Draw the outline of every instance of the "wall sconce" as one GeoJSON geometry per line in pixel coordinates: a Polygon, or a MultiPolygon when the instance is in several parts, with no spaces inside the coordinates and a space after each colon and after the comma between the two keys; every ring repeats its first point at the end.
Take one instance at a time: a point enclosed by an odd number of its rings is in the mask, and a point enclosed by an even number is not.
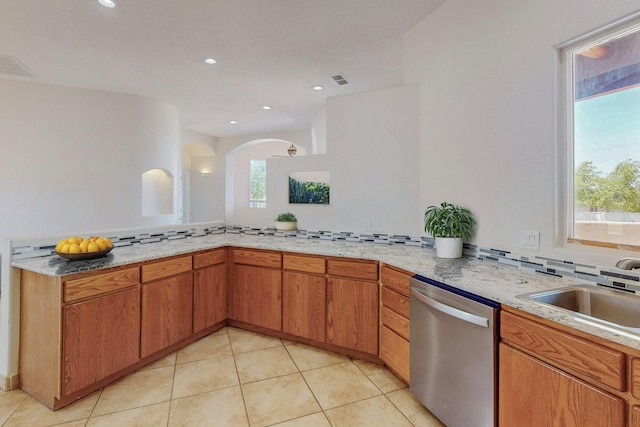
{"type": "Polygon", "coordinates": [[[288,149],[287,151],[290,157],[291,156],[295,156],[297,152],[297,150],[293,143],[288,149]]]}
{"type": "Polygon", "coordinates": [[[209,172],[201,172],[201,176],[205,178],[207,178],[211,176],[213,174],[209,172]]]}

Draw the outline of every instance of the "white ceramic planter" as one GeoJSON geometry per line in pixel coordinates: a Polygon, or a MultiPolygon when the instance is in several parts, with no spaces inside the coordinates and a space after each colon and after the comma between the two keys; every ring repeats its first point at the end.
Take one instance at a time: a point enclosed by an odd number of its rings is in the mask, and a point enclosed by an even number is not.
{"type": "Polygon", "coordinates": [[[275,221],[275,226],[276,230],[281,231],[289,231],[296,230],[297,228],[297,222],[285,222],[275,221]]]}
{"type": "Polygon", "coordinates": [[[438,258],[459,258],[462,256],[463,242],[461,238],[451,238],[435,237],[436,254],[438,258]]]}

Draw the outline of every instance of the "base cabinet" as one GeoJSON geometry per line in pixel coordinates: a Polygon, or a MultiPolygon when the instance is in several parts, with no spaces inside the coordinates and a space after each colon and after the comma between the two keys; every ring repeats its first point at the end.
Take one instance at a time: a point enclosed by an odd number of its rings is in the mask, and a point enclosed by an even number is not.
{"type": "Polygon", "coordinates": [[[139,361],[140,337],[140,280],[139,267],[114,269],[101,273],[81,274],[59,278],[26,271],[21,271],[20,294],[20,341],[19,364],[20,387],[50,409],[58,409],[93,391],[92,386],[113,376],[139,361]]]}
{"type": "Polygon", "coordinates": [[[140,288],[131,289],[63,307],[63,349],[62,395],[69,395],[133,364],[139,360],[140,335],[140,288]]]}
{"type": "Polygon", "coordinates": [[[378,338],[379,332],[378,321],[379,287],[377,282],[373,282],[329,277],[327,284],[327,319],[326,342],[332,344],[357,350],[372,354],[378,354],[378,338]]]}
{"type": "Polygon", "coordinates": [[[197,333],[218,323],[225,321],[228,316],[227,281],[226,248],[206,253],[195,255],[193,259],[194,276],[193,279],[193,332],[197,333]]]}
{"type": "Polygon", "coordinates": [[[409,347],[410,338],[409,327],[410,307],[409,298],[410,280],[413,274],[384,264],[380,269],[381,293],[380,324],[380,349],[379,356],[382,361],[406,383],[409,384],[410,378],[410,354],[409,347]]]}
{"type": "Polygon", "coordinates": [[[326,306],[326,277],[296,272],[284,271],[283,276],[283,332],[321,342],[325,342],[326,306]]]}
{"type": "Polygon", "coordinates": [[[157,352],[188,337],[192,334],[192,306],[193,296],[192,273],[188,272],[142,285],[141,336],[141,357],[144,358],[157,352]]]}
{"type": "Polygon", "coordinates": [[[499,425],[503,427],[537,427],[560,426],[602,427],[624,427],[626,406],[624,400],[600,390],[549,365],[506,345],[501,343],[499,347],[500,366],[499,379],[499,425]]]}

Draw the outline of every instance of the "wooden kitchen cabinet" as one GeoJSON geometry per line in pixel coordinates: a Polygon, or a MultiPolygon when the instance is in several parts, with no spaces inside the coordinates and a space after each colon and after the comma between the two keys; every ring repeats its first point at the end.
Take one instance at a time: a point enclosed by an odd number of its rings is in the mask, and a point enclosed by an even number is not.
{"type": "Polygon", "coordinates": [[[139,361],[140,307],[140,267],[114,269],[99,273],[87,273],[64,277],[51,277],[28,271],[21,271],[21,304],[19,365],[20,387],[51,409],[57,409],[99,388],[99,384],[139,361]]]}
{"type": "Polygon", "coordinates": [[[380,327],[380,345],[379,358],[408,385],[410,379],[410,346],[409,323],[409,297],[410,279],[415,274],[387,265],[383,265],[380,270],[381,292],[380,327]]]}
{"type": "Polygon", "coordinates": [[[103,379],[139,361],[140,335],[140,288],[135,288],[65,306],[63,310],[63,335],[62,358],[63,362],[62,383],[62,395],[69,395],[103,379]]]}
{"type": "Polygon", "coordinates": [[[325,342],[326,318],[326,295],[325,258],[290,254],[289,254],[283,254],[283,332],[321,342],[325,342]]]}
{"type": "Polygon", "coordinates": [[[193,325],[193,291],[192,256],[183,257],[142,266],[142,292],[141,315],[141,357],[144,358],[185,339],[192,335],[193,325]]]}
{"type": "Polygon", "coordinates": [[[327,315],[326,342],[331,344],[372,354],[378,355],[379,349],[378,343],[379,331],[379,298],[378,269],[377,262],[355,260],[333,259],[327,259],[327,269],[329,276],[327,282],[327,315]],[[334,277],[338,275],[343,277],[334,277]]]}
{"type": "Polygon", "coordinates": [[[500,370],[499,375],[499,425],[506,427],[518,426],[525,427],[571,426],[592,427],[622,427],[626,425],[625,420],[626,405],[623,399],[607,393],[533,357],[501,343],[499,349],[500,370]]]}
{"type": "MultiPolygon", "coordinates": [[[[556,425],[617,427],[627,425],[627,401],[631,398],[627,383],[627,355],[618,349],[609,347],[551,326],[550,322],[538,323],[532,315],[522,316],[516,310],[504,306],[501,315],[501,342],[499,346],[499,401],[498,406],[500,426],[547,426],[556,425]]],[[[629,412],[629,425],[634,425],[634,412],[632,408],[629,412]]]]}
{"type": "Polygon", "coordinates": [[[222,248],[193,256],[193,266],[194,270],[193,285],[193,332],[196,333],[226,320],[228,316],[227,283],[227,248],[222,248]]]}
{"type": "Polygon", "coordinates": [[[229,290],[229,319],[278,331],[282,331],[282,255],[278,252],[255,250],[233,248],[231,252],[232,258],[231,286],[229,290]]]}

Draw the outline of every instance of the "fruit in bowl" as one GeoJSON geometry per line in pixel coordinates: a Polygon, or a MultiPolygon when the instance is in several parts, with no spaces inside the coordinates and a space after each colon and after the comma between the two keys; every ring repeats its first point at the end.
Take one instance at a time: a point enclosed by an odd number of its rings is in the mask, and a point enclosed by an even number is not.
{"type": "Polygon", "coordinates": [[[86,239],[79,236],[74,236],[60,240],[57,244],[55,248],[56,253],[59,255],[69,259],[88,259],[103,256],[110,252],[113,246],[111,240],[107,237],[92,236],[86,239]]]}

